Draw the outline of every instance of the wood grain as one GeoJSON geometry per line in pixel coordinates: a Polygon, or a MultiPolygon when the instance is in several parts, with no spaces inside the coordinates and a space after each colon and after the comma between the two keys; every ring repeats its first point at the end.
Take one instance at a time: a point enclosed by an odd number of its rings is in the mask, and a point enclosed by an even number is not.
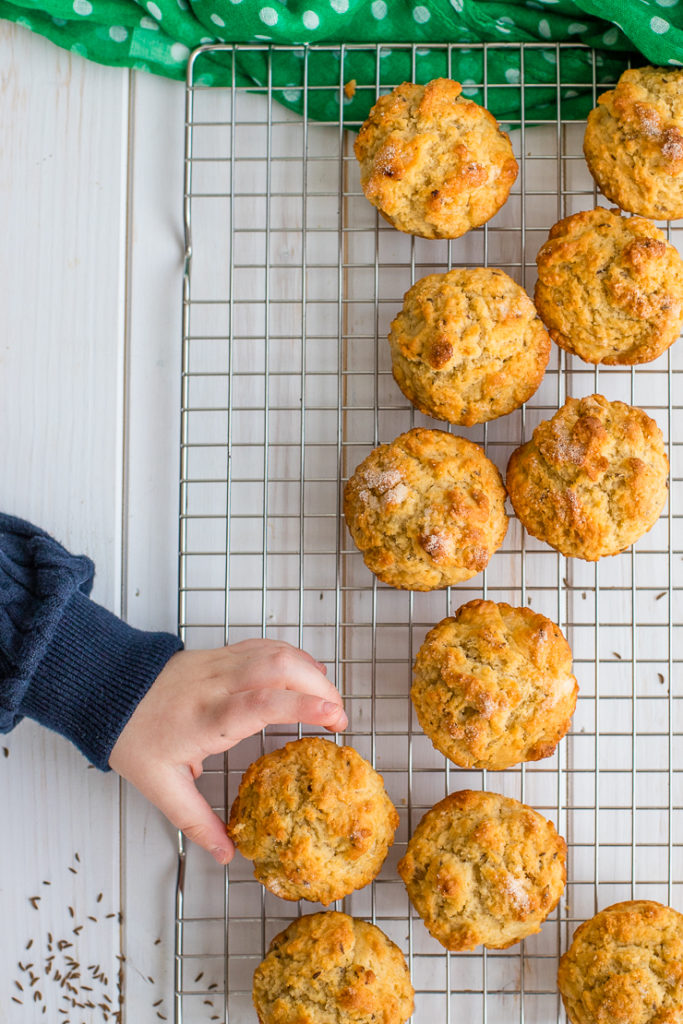
{"type": "MultiPolygon", "coordinates": [[[[121,530],[121,446],[124,264],[128,74],[87,63],[14,26],[0,22],[1,101],[0,106],[0,217],[4,235],[0,258],[3,287],[3,336],[0,345],[0,417],[4,442],[1,507],[42,525],[74,551],[88,553],[97,562],[96,599],[115,611],[118,607],[121,530]]],[[[86,964],[100,965],[109,981],[104,991],[115,1000],[119,943],[119,913],[118,779],[95,771],[65,740],[25,722],[1,742],[10,752],[0,759],[0,798],[5,823],[0,861],[0,917],[3,922],[3,955],[0,959],[0,1021],[56,1020],[66,990],[44,977],[48,935],[74,943],[60,952],[86,964]],[[33,962],[47,1008],[45,1018],[34,1008],[23,1011],[6,993],[22,998],[19,963],[33,962]],[[27,898],[40,895],[34,909],[27,898]]]]}
{"type": "MultiPolygon", "coordinates": [[[[134,75],[131,138],[133,149],[129,262],[128,416],[127,479],[128,532],[124,568],[124,611],[129,622],[140,628],[177,630],[177,511],[179,412],[179,377],[181,334],[183,123],[184,90],[182,85],[142,74],[134,75]]],[[[122,841],[124,852],[123,895],[125,918],[136,923],[125,934],[126,955],[137,969],[127,972],[126,995],[128,1005],[156,1020],[150,1006],[161,997],[165,1001],[158,1009],[171,1018],[173,979],[173,942],[176,833],[157,810],[146,802],[132,787],[125,787],[122,809],[122,841]]]]}

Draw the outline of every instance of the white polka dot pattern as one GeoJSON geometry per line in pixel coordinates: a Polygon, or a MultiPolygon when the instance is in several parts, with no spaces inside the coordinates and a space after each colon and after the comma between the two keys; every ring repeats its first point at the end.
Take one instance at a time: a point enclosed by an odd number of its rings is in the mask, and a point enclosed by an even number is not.
{"type": "MultiPolygon", "coordinates": [[[[192,46],[224,41],[284,44],[339,43],[363,38],[371,48],[377,43],[382,69],[379,93],[410,76],[410,55],[403,46],[393,49],[383,41],[392,38],[414,44],[415,75],[420,82],[444,74],[443,52],[431,49],[431,40],[447,39],[457,44],[448,55],[450,74],[463,83],[465,93],[483,102],[480,42],[504,42],[511,49],[489,48],[488,85],[508,86],[495,96],[501,107],[500,118],[513,122],[520,117],[520,64],[515,42],[521,38],[551,44],[526,51],[524,67],[528,84],[548,86],[534,94],[552,118],[557,98],[550,83],[556,81],[557,43],[571,44],[562,51],[562,76],[573,88],[561,88],[568,118],[580,120],[587,115],[586,97],[593,84],[590,50],[571,49],[575,42],[594,47],[598,91],[618,79],[629,52],[643,54],[630,61],[683,68],[683,0],[601,0],[599,11],[590,0],[520,0],[488,6],[479,0],[11,0],[2,12],[24,28],[47,35],[80,56],[181,78],[192,46]]],[[[347,49],[344,58],[345,82],[355,78],[360,89],[343,100],[355,122],[365,117],[378,85],[366,53],[347,49]]],[[[300,111],[305,100],[291,65],[299,66],[305,51],[301,47],[273,54],[273,85],[278,97],[300,111]],[[278,79],[277,68],[287,69],[278,79]]],[[[336,119],[340,103],[333,87],[308,93],[308,111],[311,118],[336,119]]],[[[262,56],[241,50],[237,63],[246,80],[263,87],[262,56]]],[[[205,85],[229,86],[232,76],[227,64],[223,69],[196,69],[205,85]]],[[[340,59],[340,51],[309,53],[309,70],[340,59]]],[[[525,106],[529,117],[536,112],[535,104],[525,106]]]]}
{"type": "Polygon", "coordinates": [[[272,7],[262,7],[259,12],[259,19],[265,24],[272,27],[276,25],[278,21],[278,12],[272,7]]]}

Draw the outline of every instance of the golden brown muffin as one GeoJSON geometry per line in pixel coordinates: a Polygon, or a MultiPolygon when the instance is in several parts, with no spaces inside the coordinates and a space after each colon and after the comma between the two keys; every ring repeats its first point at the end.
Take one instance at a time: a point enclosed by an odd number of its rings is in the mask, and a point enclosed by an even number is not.
{"type": "Polygon", "coordinates": [[[501,770],[524,761],[533,761],[550,756],[570,726],[579,688],[572,673],[572,651],[557,624],[526,607],[517,608],[485,600],[474,600],[460,607],[454,617],[445,618],[429,632],[416,657],[411,697],[421,726],[436,748],[460,767],[501,770]]]}
{"type": "Polygon", "coordinates": [[[489,111],[461,95],[461,84],[440,77],[423,86],[407,82],[378,99],[361,129],[355,143],[355,154],[360,164],[361,185],[367,198],[393,226],[402,231],[428,238],[455,238],[490,219],[505,202],[517,175],[517,165],[509,139],[489,111]]]}
{"type": "Polygon", "coordinates": [[[642,900],[618,903],[607,908],[580,926],[575,933],[571,946],[560,960],[558,984],[569,1020],[573,1024],[680,1024],[683,1019],[683,915],[672,909],[655,902],[642,900]]]}
{"type": "Polygon", "coordinates": [[[531,440],[512,453],[507,470],[507,487],[515,512],[528,532],[566,555],[590,561],[625,550],[653,526],[666,503],[669,465],[661,432],[656,423],[641,409],[595,395],[579,400],[570,397],[551,420],[540,423],[534,431],[531,440]]]}
{"type": "Polygon", "coordinates": [[[646,217],[667,220],[683,217],[683,71],[648,66],[640,69],[628,69],[621,76],[615,89],[602,94],[598,99],[598,107],[589,113],[584,141],[584,153],[590,172],[604,195],[623,209],[646,217]]]}
{"type": "Polygon", "coordinates": [[[485,568],[492,555],[502,544],[507,528],[507,517],[504,509],[505,493],[499,472],[480,447],[467,440],[439,430],[416,428],[371,451],[346,484],[344,495],[344,512],[349,530],[368,567],[380,580],[397,588],[425,591],[449,586],[470,578],[485,568]]]}
{"type": "Polygon", "coordinates": [[[405,295],[403,309],[393,321],[389,335],[394,377],[405,396],[421,411],[436,418],[467,426],[488,421],[511,412],[531,397],[542,381],[550,353],[550,340],[533,304],[524,290],[499,268],[452,269],[449,273],[428,275],[413,285],[405,295]]]}
{"type": "Polygon", "coordinates": [[[244,857],[254,860],[254,876],[274,894],[288,900],[306,899],[326,905],[367,884],[379,873],[400,820],[384,788],[382,777],[353,749],[316,737],[304,737],[261,757],[249,767],[243,777],[231,813],[227,831],[244,857]]]}
{"type": "Polygon", "coordinates": [[[410,840],[404,858],[398,863],[398,870],[406,885],[410,899],[432,936],[451,951],[471,950],[480,944],[496,949],[505,948],[540,930],[541,924],[558,903],[566,882],[566,845],[552,824],[531,808],[515,800],[493,793],[465,790],[446,797],[425,814],[410,840]]]}
{"type": "Polygon", "coordinates": [[[299,918],[273,939],[266,957],[256,969],[253,979],[253,998],[260,1024],[404,1024],[413,1011],[414,993],[406,960],[400,949],[376,926],[342,913],[324,912],[299,918]]]}
{"type": "Polygon", "coordinates": [[[549,239],[537,254],[538,278],[535,294],[536,306],[553,339],[559,346],[591,363],[630,364],[650,362],[665,351],[679,336],[683,319],[683,261],[677,251],[651,222],[638,217],[624,218],[619,212],[596,208],[563,219],[551,229],[549,239]]]}

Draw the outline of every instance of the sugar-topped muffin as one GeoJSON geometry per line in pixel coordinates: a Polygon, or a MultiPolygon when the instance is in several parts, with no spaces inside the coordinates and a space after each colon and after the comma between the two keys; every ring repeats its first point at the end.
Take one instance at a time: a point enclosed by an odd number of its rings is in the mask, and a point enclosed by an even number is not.
{"type": "Polygon", "coordinates": [[[592,561],[624,551],[655,524],[667,500],[669,466],[661,430],[643,410],[618,401],[611,402],[599,394],[581,399],[569,398],[550,420],[541,422],[534,431],[531,440],[513,452],[507,470],[507,488],[516,514],[528,532],[566,555],[592,561]]]}
{"type": "Polygon", "coordinates": [[[657,358],[679,337],[683,318],[683,261],[675,248],[652,222],[639,217],[622,217],[619,212],[598,207],[566,218],[555,224],[537,256],[538,278],[535,293],[536,306],[554,341],[563,348],[588,362],[611,365],[645,363],[657,358]]]}
{"type": "Polygon", "coordinates": [[[683,914],[653,901],[637,900],[612,905],[582,924],[575,933],[570,947],[561,959],[558,974],[558,984],[570,1024],[679,1024],[683,1019],[683,914]]]}
{"type": "Polygon", "coordinates": [[[504,509],[505,493],[499,472],[480,447],[466,439],[438,430],[416,428],[372,451],[355,470],[344,489],[344,512],[349,530],[369,569],[382,581],[398,588],[425,591],[449,586],[470,578],[485,568],[492,555],[502,544],[507,528],[507,517],[504,509]]]}
{"type": "Polygon", "coordinates": [[[436,748],[460,767],[499,770],[550,756],[570,726],[579,688],[572,672],[572,651],[558,626],[545,616],[526,607],[517,608],[487,600],[474,600],[459,608],[454,617],[445,618],[429,632],[416,657],[411,697],[421,726],[436,748]]]}
{"type": "Polygon", "coordinates": [[[598,99],[598,105],[588,116],[584,142],[584,152],[590,172],[605,196],[629,212],[660,220],[683,218],[683,70],[648,66],[624,70],[615,88],[602,94],[598,99]]]}
{"type": "Polygon", "coordinates": [[[241,853],[254,861],[254,876],[274,894],[288,900],[306,899],[328,904],[367,884],[379,873],[400,820],[379,774],[354,748],[338,745],[319,737],[303,737],[261,757],[249,767],[243,777],[229,819],[228,832],[241,853]]]}
{"type": "Polygon", "coordinates": [[[427,238],[455,238],[489,220],[505,202],[518,171],[510,141],[489,111],[463,96],[460,83],[439,77],[425,85],[406,82],[378,99],[358,135],[354,148],[360,167],[361,185],[367,198],[393,226],[402,231],[427,238]]]}
{"type": "Polygon", "coordinates": [[[542,381],[550,354],[550,339],[533,303],[525,291],[500,269],[479,267],[471,269],[458,268],[443,274],[431,274],[416,282],[405,294],[402,310],[393,321],[389,336],[394,378],[404,394],[421,412],[455,424],[467,426],[489,421],[513,411],[532,396],[542,381]]]}
{"type": "Polygon", "coordinates": [[[253,979],[253,998],[260,1024],[404,1024],[413,1012],[414,994],[407,963],[402,952],[378,927],[342,913],[326,912],[301,917],[273,939],[266,957],[256,969],[253,979]]]}
{"type": "Polygon", "coordinates": [[[488,792],[465,790],[446,797],[424,815],[409,842],[406,853],[397,867],[406,885],[410,899],[432,936],[448,949],[454,951],[470,950],[481,944],[491,948],[505,948],[540,930],[541,924],[558,903],[566,882],[566,845],[552,824],[531,808],[513,799],[488,792]]]}

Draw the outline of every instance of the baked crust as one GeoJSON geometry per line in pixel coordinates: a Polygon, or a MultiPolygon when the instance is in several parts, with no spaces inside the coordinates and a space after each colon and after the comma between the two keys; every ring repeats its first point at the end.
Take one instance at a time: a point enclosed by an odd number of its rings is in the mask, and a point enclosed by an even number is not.
{"type": "Polygon", "coordinates": [[[241,853],[254,861],[254,876],[274,894],[288,900],[306,899],[327,905],[366,885],[379,873],[398,826],[398,815],[385,790],[382,777],[351,747],[338,745],[319,737],[303,737],[261,757],[249,767],[243,777],[229,818],[228,833],[241,853]]]}
{"type": "Polygon", "coordinates": [[[530,441],[513,452],[508,465],[506,485],[516,514],[528,532],[566,555],[592,561],[624,551],[655,524],[667,500],[669,465],[661,432],[655,421],[642,410],[617,401],[610,402],[600,394],[580,399],[569,398],[553,417],[537,426],[530,441]]]}
{"type": "Polygon", "coordinates": [[[513,411],[531,397],[542,381],[550,354],[550,339],[531,300],[523,289],[501,270],[488,268],[460,269],[424,277],[406,292],[402,310],[393,321],[389,335],[394,377],[403,394],[423,413],[456,424],[468,426],[492,420],[513,411]]]}
{"type": "Polygon", "coordinates": [[[410,840],[405,855],[398,865],[398,870],[406,885],[410,899],[432,936],[451,951],[470,950],[481,944],[494,949],[505,948],[540,930],[541,924],[558,903],[566,882],[566,845],[552,824],[531,808],[513,799],[487,792],[466,790],[449,795],[425,814],[410,840]]]}
{"type": "Polygon", "coordinates": [[[584,142],[584,154],[591,174],[606,197],[627,211],[656,219],[670,220],[683,217],[683,71],[648,66],[624,71],[615,88],[598,97],[598,105],[588,116],[584,142]]]}
{"type": "Polygon", "coordinates": [[[480,447],[466,439],[438,430],[416,428],[371,451],[356,469],[346,485],[344,493],[344,512],[348,528],[368,567],[381,581],[398,588],[424,591],[446,587],[470,578],[484,569],[493,554],[502,544],[507,528],[507,517],[504,509],[505,493],[499,472],[480,447]]]}
{"type": "Polygon", "coordinates": [[[558,742],[569,731],[579,689],[572,671],[572,651],[558,626],[546,617],[525,607],[519,608],[486,600],[474,600],[458,608],[455,617],[445,618],[429,632],[417,655],[411,697],[421,726],[436,748],[462,768],[503,770],[521,762],[538,760],[552,755],[558,742]]]}
{"type": "Polygon", "coordinates": [[[489,220],[505,202],[518,170],[509,139],[489,111],[461,95],[461,83],[438,77],[424,86],[407,82],[377,100],[356,139],[354,150],[360,165],[361,185],[367,198],[393,226],[404,232],[429,238],[455,238],[489,220]]]}
{"type": "Polygon", "coordinates": [[[271,942],[268,954],[255,971],[253,979],[253,998],[260,1024],[404,1024],[413,1011],[414,993],[406,960],[400,949],[376,926],[338,912],[325,912],[298,918],[271,942]]]}
{"type": "Polygon", "coordinates": [[[590,363],[619,364],[646,363],[658,357],[679,337],[683,318],[683,261],[675,248],[666,241],[666,236],[649,221],[638,217],[623,218],[618,211],[596,208],[563,219],[552,228],[548,240],[537,254],[538,278],[535,293],[536,306],[554,341],[563,348],[590,363]]]}
{"type": "Polygon", "coordinates": [[[679,1024],[683,1018],[683,914],[656,902],[642,900],[618,903],[603,910],[578,928],[569,949],[559,961],[558,984],[570,1024],[679,1024]]]}

